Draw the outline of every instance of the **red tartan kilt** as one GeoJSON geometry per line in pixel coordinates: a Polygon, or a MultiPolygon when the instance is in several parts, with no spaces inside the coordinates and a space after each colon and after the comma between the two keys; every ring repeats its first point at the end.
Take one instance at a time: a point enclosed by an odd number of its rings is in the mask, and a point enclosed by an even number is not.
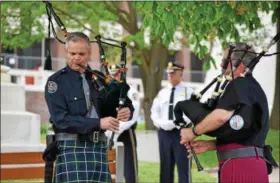
{"type": "MultiPolygon", "coordinates": [[[[219,162],[220,173],[219,177],[220,183],[268,183],[269,179],[267,171],[266,162],[260,157],[248,157],[244,158],[237,158],[229,160],[219,162]]],[[[228,145],[226,149],[232,149],[234,148],[229,148],[229,146],[228,145]]],[[[222,149],[225,150],[225,148],[222,149]]],[[[233,147],[235,146],[230,146],[233,147]]]]}

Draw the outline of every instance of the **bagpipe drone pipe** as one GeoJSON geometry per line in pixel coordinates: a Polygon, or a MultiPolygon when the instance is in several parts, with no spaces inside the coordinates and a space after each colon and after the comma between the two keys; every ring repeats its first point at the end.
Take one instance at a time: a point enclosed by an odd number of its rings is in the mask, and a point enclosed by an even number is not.
{"type": "MultiPolygon", "coordinates": [[[[99,82],[101,87],[96,86],[103,89],[100,92],[102,96],[101,97],[103,100],[102,104],[100,107],[101,114],[100,118],[109,116],[116,117],[117,117],[117,110],[115,109],[119,108],[119,109],[123,107],[128,103],[132,104],[131,100],[127,97],[127,94],[130,88],[126,81],[126,62],[127,64],[126,55],[127,51],[126,50],[126,42],[121,42],[121,46],[119,46],[113,45],[120,48],[121,48],[122,52],[121,56],[120,69],[121,76],[120,77],[120,81],[113,79],[110,75],[108,66],[108,62],[106,62],[104,49],[102,45],[102,43],[108,44],[109,43],[101,42],[101,36],[99,35],[95,37],[97,43],[99,47],[99,50],[101,62],[105,73],[101,78],[99,73],[98,77],[94,76],[93,78],[97,78],[92,81],[94,85],[96,85],[96,81],[101,80],[101,82],[99,82]]],[[[114,145],[114,141],[113,141],[115,133],[113,132],[110,138],[108,146],[108,149],[112,149],[113,145],[114,145]]]]}

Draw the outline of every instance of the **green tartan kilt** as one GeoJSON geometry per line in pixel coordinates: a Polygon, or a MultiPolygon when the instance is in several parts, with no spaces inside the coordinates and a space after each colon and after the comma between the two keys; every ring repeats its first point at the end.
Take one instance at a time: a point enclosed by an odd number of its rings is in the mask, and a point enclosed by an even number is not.
{"type": "Polygon", "coordinates": [[[56,163],[54,181],[56,183],[98,183],[111,183],[111,176],[109,172],[109,169],[107,155],[107,146],[105,142],[100,142],[96,143],[84,141],[69,141],[59,141],[59,152],[57,156],[56,163]]]}

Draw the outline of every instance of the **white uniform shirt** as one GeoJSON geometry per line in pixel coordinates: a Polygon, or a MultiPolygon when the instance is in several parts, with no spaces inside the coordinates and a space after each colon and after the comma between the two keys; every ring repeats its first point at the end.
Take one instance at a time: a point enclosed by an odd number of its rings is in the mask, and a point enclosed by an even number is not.
{"type": "MultiPolygon", "coordinates": [[[[172,89],[172,85],[170,84],[169,83],[168,87],[161,89],[156,97],[153,102],[151,110],[151,119],[153,120],[153,124],[158,128],[160,128],[164,130],[169,131],[173,129],[179,127],[176,127],[173,121],[176,119],[173,111],[173,116],[174,116],[173,120],[169,120],[168,118],[169,110],[169,102],[172,89]]],[[[193,94],[193,89],[190,87],[186,86],[181,82],[175,87],[174,94],[173,107],[174,109],[177,103],[177,102],[182,101],[188,99],[190,99],[192,92],[193,94]]],[[[190,120],[184,115],[183,117],[187,123],[190,123],[190,120]]]]}
{"type": "MultiPolygon", "coordinates": [[[[126,122],[124,122],[120,121],[119,131],[115,134],[115,136],[114,140],[116,141],[116,140],[120,134],[124,131],[128,129],[134,124],[135,124],[139,115],[140,111],[140,99],[139,92],[135,89],[131,85],[127,95],[129,99],[131,99],[134,110],[133,114],[132,119],[126,122]]],[[[105,133],[107,137],[111,136],[112,131],[107,130],[105,133]]]]}

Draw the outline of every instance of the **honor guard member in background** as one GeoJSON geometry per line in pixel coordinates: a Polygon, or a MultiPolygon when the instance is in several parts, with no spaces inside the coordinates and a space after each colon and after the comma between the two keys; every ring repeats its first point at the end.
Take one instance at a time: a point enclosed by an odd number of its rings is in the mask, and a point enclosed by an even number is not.
{"type": "MultiPolygon", "coordinates": [[[[269,183],[268,171],[271,171],[271,164],[266,164],[264,157],[273,164],[273,161],[277,165],[272,156],[270,146],[265,146],[265,141],[269,128],[269,113],[266,95],[260,85],[252,75],[243,77],[241,74],[249,63],[256,55],[253,53],[247,53],[239,66],[234,72],[234,80],[229,83],[222,96],[219,100],[216,108],[199,123],[193,128],[186,128],[181,130],[181,144],[188,144],[190,141],[193,149],[197,154],[213,150],[217,150],[217,156],[219,160],[219,182],[222,183],[242,182],[251,183],[269,183]],[[193,141],[193,139],[200,135],[217,129],[227,123],[234,131],[244,130],[242,134],[234,136],[232,135],[208,141],[201,140],[193,141]],[[242,110],[246,110],[246,112],[241,113],[242,110]],[[249,126],[249,121],[253,124],[249,126]]],[[[239,58],[240,59],[243,52],[234,52],[231,56],[233,66],[239,58]]],[[[238,50],[245,50],[247,44],[243,43],[237,43],[235,49],[238,50]]],[[[229,74],[232,70],[229,63],[226,73],[229,74]]],[[[227,58],[228,51],[227,49],[223,58],[227,58]]],[[[252,48],[248,51],[254,51],[252,48]]],[[[185,145],[189,149],[189,145],[185,145]]]]}
{"type": "MultiPolygon", "coordinates": [[[[107,139],[104,133],[105,130],[119,131],[119,121],[113,117],[105,117],[100,119],[100,113],[99,109],[102,104],[102,100],[99,96],[97,89],[91,84],[90,73],[82,68],[78,64],[88,67],[88,62],[90,58],[91,52],[90,40],[86,35],[80,32],[73,32],[68,35],[66,39],[66,54],[67,66],[49,77],[45,89],[45,96],[50,114],[50,121],[53,125],[55,134],[55,138],[58,143],[58,153],[56,157],[56,167],[54,181],[58,183],[65,182],[85,182],[92,183],[96,182],[103,183],[111,182],[111,177],[109,170],[107,156],[107,139]]],[[[133,109],[130,103],[129,107],[125,107],[118,111],[118,119],[125,121],[129,120],[133,109]]]]}
{"type": "MultiPolygon", "coordinates": [[[[174,170],[175,162],[177,165],[179,183],[186,183],[190,182],[190,174],[189,176],[190,164],[189,160],[187,157],[187,151],[185,147],[180,144],[180,133],[179,129],[175,126],[174,122],[175,118],[173,113],[173,109],[178,101],[189,99],[193,93],[193,89],[187,86],[182,83],[182,79],[184,66],[180,64],[169,62],[167,69],[169,83],[167,87],[160,90],[153,102],[151,110],[151,118],[154,124],[158,129],[159,150],[160,154],[160,183],[170,183],[174,182],[174,170]]],[[[191,122],[190,121],[186,119],[187,122],[191,122]]]]}
{"type": "MultiPolygon", "coordinates": [[[[131,86],[130,85],[130,89],[128,92],[128,98],[130,98],[132,102],[134,109],[133,115],[131,120],[129,121],[120,121],[120,125],[119,130],[115,135],[114,137],[115,137],[114,141],[116,141],[123,142],[124,146],[124,176],[127,183],[134,183],[138,182],[138,163],[136,147],[137,147],[137,142],[135,132],[135,130],[137,126],[137,119],[139,115],[140,109],[140,99],[139,94],[137,90],[131,86]]],[[[120,70],[120,66],[114,64],[109,67],[109,68],[111,76],[118,81],[120,81],[120,77],[121,75],[120,70]]],[[[112,132],[110,131],[106,131],[106,136],[110,137],[112,132]]]]}

